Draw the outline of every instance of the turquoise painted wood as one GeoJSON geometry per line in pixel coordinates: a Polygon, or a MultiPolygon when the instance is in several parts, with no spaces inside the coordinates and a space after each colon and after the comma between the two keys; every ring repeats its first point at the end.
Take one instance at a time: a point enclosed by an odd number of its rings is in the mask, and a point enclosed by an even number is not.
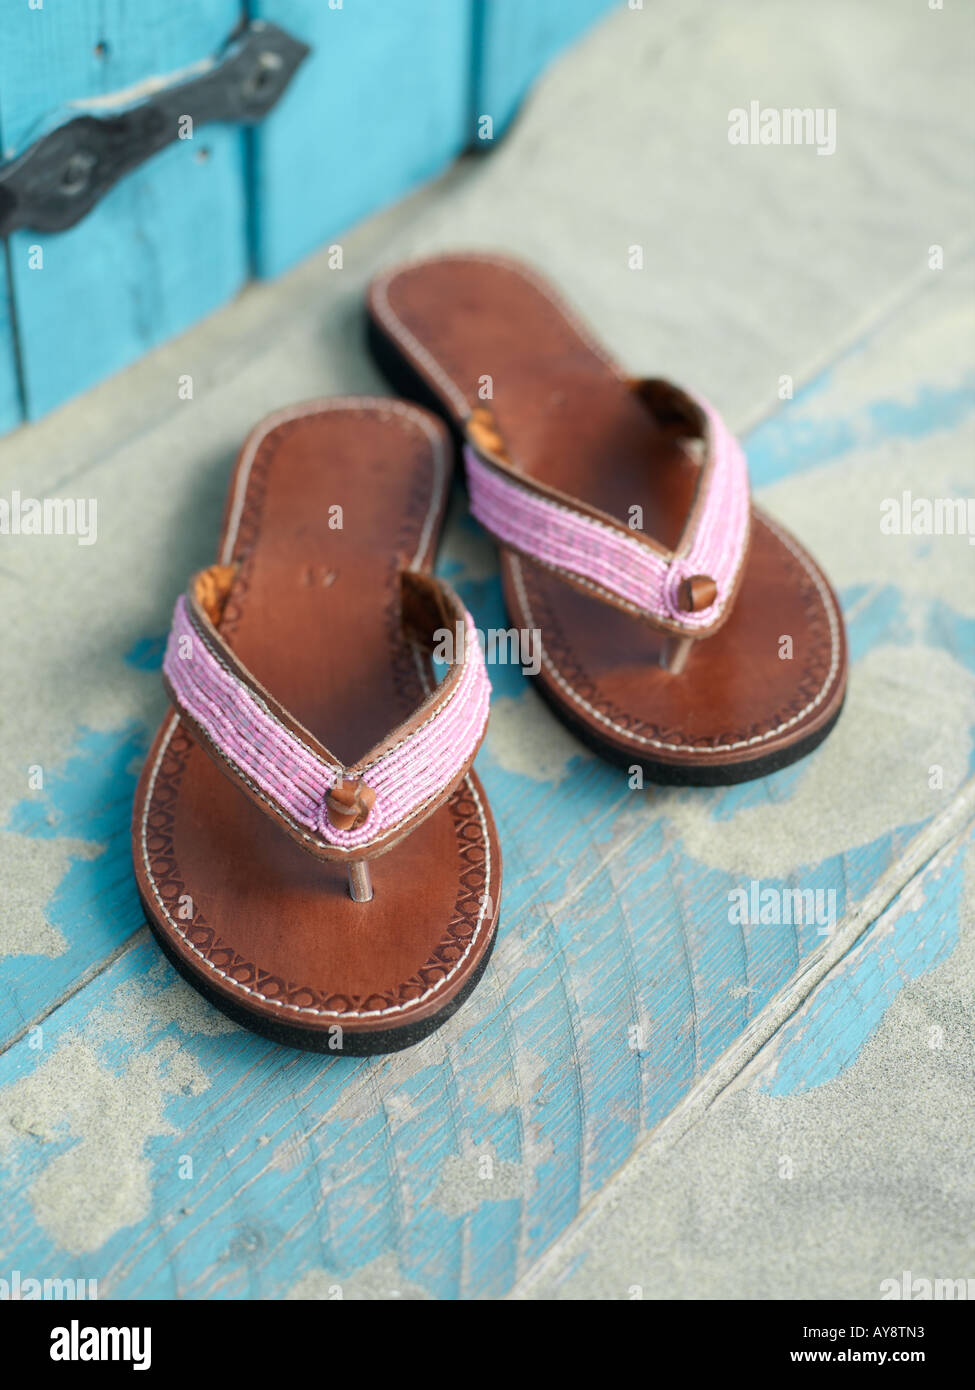
{"type": "MultiPolygon", "coordinates": [[[[474,102],[476,118],[490,116],[492,124],[491,138],[497,138],[510,122],[538,74],[558,52],[582,34],[594,21],[619,4],[621,0],[532,0],[528,5],[522,0],[475,0],[474,102]]],[[[475,141],[484,142],[483,130],[475,129],[475,141]]]]}
{"type": "Polygon", "coordinates": [[[340,0],[254,0],[252,14],[275,22],[313,46],[284,101],[254,133],[254,216],[257,271],[264,276],[276,275],[378,208],[397,199],[442,170],[469,142],[472,23],[470,0],[340,0]]]}
{"type": "MultiPolygon", "coordinates": [[[[832,739],[803,764],[752,784],[722,790],[628,789],[623,773],[586,754],[541,710],[517,669],[494,666],[492,725],[478,762],[505,847],[505,885],[499,946],[482,985],[450,1025],[419,1047],[387,1059],[315,1058],[275,1047],[228,1024],[176,978],[138,924],[138,910],[126,860],[131,787],[148,728],[78,731],[74,749],[40,792],[19,798],[0,832],[69,857],[45,911],[68,948],[55,955],[11,955],[3,961],[3,1039],[22,1034],[0,1057],[0,1253],[23,1270],[98,1277],[102,1296],[274,1297],[288,1292],[479,1297],[503,1295],[617,1170],[649,1128],[665,1118],[819,944],[818,924],[734,923],[728,893],[759,877],[764,887],[832,891],[836,916],[852,909],[971,775],[974,647],[950,568],[941,588],[918,592],[896,538],[859,533],[873,583],[860,583],[853,553],[839,582],[855,656],[849,707],[832,739]],[[924,667],[927,703],[915,723],[892,723],[892,691],[924,667]],[[884,807],[874,830],[863,818],[884,807]],[[935,761],[945,779],[929,785],[935,761]]],[[[882,326],[746,440],[763,501],[801,506],[807,530],[834,523],[855,474],[867,489],[891,487],[891,464],[943,492],[966,487],[963,450],[956,482],[944,432],[975,419],[975,395],[959,364],[957,319],[948,295],[922,324],[931,357],[922,387],[891,388],[885,363],[909,361],[919,325],[914,310],[882,326]],[[941,440],[935,477],[931,442],[941,440]]],[[[963,883],[959,855],[926,868],[922,894],[905,894],[782,1038],[776,1086],[787,1091],[835,1075],[855,1057],[903,981],[943,960],[955,940],[963,883]]],[[[504,626],[497,574],[450,560],[442,565],[483,627],[504,626]]],[[[160,634],[150,634],[104,670],[111,689],[129,672],[155,683],[160,634]]]]}
{"type": "MultiPolygon", "coordinates": [[[[312,45],[313,52],[279,105],[255,132],[208,126],[130,174],[74,229],[41,235],[25,229],[10,237],[11,300],[18,324],[27,417],[37,418],[220,306],[244,283],[251,267],[265,277],[284,270],[361,219],[439,172],[478,137],[477,117],[490,113],[498,136],[544,63],[609,7],[608,0],[538,0],[530,7],[498,0],[253,0],[246,12],[277,22],[312,45]]],[[[107,7],[90,0],[65,5],[13,6],[5,16],[0,61],[0,123],[4,158],[12,158],[49,128],[81,110],[110,110],[144,97],[148,84],[217,52],[242,16],[243,0],[116,1],[107,7]]],[[[13,334],[0,309],[0,432],[20,419],[13,334]]]]}
{"type": "MultiPolygon", "coordinates": [[[[971,831],[933,859],[877,922],[876,931],[860,942],[785,1025],[755,1076],[757,1086],[775,1097],[796,1094],[830,1082],[852,1064],[879,1027],[892,1002],[908,984],[945,962],[958,945],[967,895],[966,870],[975,864],[975,832],[971,831]]],[[[937,1048],[945,1046],[945,1029],[937,1026],[928,1028],[927,1045],[937,1048]]],[[[964,1044],[956,1023],[948,1042],[956,1048],[964,1044]]]]}
{"type": "MultiPolygon", "coordinates": [[[[10,236],[10,259],[28,416],[36,418],[218,307],[242,285],[248,272],[246,196],[242,133],[234,127],[201,128],[192,140],[177,142],[121,181],[79,225],[65,232],[38,234],[26,229],[10,236]]],[[[72,4],[5,5],[0,53],[0,117],[5,159],[15,156],[46,130],[82,110],[109,110],[139,98],[149,80],[167,76],[218,52],[242,17],[240,0],[112,0],[72,0],[72,4]]]]}
{"type": "Polygon", "coordinates": [[[0,436],[13,428],[21,421],[21,405],[18,386],[12,309],[5,263],[3,258],[2,245],[0,243],[0,436]]]}

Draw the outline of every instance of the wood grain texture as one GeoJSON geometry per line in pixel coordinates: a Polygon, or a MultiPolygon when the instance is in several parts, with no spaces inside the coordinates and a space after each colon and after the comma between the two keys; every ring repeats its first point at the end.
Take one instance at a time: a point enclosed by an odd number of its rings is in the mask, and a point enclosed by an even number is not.
{"type": "MultiPolygon", "coordinates": [[[[606,1184],[645,1135],[666,1118],[823,941],[816,923],[732,922],[728,893],[758,877],[765,887],[832,890],[838,914],[849,913],[945,801],[940,791],[918,799],[890,767],[896,801],[886,806],[890,829],[860,832],[846,819],[829,830],[828,785],[841,800],[856,777],[869,776],[871,706],[849,709],[833,737],[809,762],[758,783],[717,791],[629,789],[624,775],[582,752],[539,705],[516,668],[495,666],[493,725],[479,763],[506,852],[506,878],[499,946],[485,981],[458,1017],[421,1047],[385,1060],[325,1059],[286,1052],[226,1024],[173,975],[144,936],[50,1015],[40,1036],[28,1032],[0,1058],[0,1137],[11,1153],[7,1237],[23,1266],[98,1274],[105,1292],[123,1296],[276,1296],[341,1288],[346,1296],[490,1297],[504,1295],[606,1184]],[[68,1195],[106,1170],[126,1172],[126,1191],[91,1212],[73,1210],[68,1195]],[[761,818],[770,807],[787,832],[784,846],[769,846],[761,818]],[[78,1086],[104,1099],[98,1115],[71,1099],[78,1086]],[[839,766],[852,758],[854,778],[844,784],[839,766]]],[[[29,812],[25,801],[7,826],[23,836],[81,834],[108,847],[73,875],[100,872],[56,920],[76,945],[57,969],[78,970],[81,942],[96,954],[107,923],[120,941],[132,923],[124,876],[125,796],[84,830],[84,805],[68,820],[70,771],[29,812]],[[119,899],[108,896],[116,852],[119,899]]],[[[939,341],[927,304],[878,334],[794,407],[797,418],[833,420],[833,401],[844,401],[849,424],[875,415],[877,367],[917,340],[919,316],[929,345],[939,341]]],[[[473,525],[458,518],[442,570],[455,580],[484,629],[504,626],[498,584],[473,525]]],[[[835,1064],[842,1066],[892,995],[884,954],[871,971],[871,936],[861,945],[862,1003],[847,1019],[835,1064]]],[[[851,605],[856,684],[870,686],[869,657],[899,640],[898,612],[851,605]]],[[[105,786],[120,787],[133,758],[90,743],[76,779],[79,797],[94,767],[104,766],[105,786]]],[[[947,875],[926,924],[940,960],[960,880],[947,875]]],[[[843,454],[809,478],[830,512],[848,474],[843,454]]],[[[901,465],[914,471],[946,417],[934,411],[901,465]]],[[[947,313],[940,338],[946,385],[954,370],[954,326],[947,313]]],[[[130,663],[152,667],[159,650],[147,644],[130,653],[130,663]]],[[[783,498],[803,495],[802,473],[783,481],[783,498]]],[[[948,743],[942,756],[951,778],[968,772],[954,766],[948,743]]],[[[889,547],[889,579],[900,568],[896,546],[889,547]]]]}
{"type": "MultiPolygon", "coordinates": [[[[233,451],[253,417],[291,397],[376,384],[349,337],[349,304],[361,304],[366,252],[351,255],[342,288],[317,304],[321,262],[299,272],[287,309],[260,321],[243,302],[229,313],[250,335],[203,356],[197,401],[88,455],[77,413],[38,426],[47,453],[12,444],[7,473],[18,481],[27,459],[46,479],[95,492],[104,500],[104,537],[89,553],[56,545],[6,547],[0,583],[14,660],[5,667],[0,748],[0,846],[9,900],[0,927],[18,932],[2,963],[3,1040],[23,1035],[0,1056],[0,1250],[22,1269],[96,1275],[118,1296],[330,1295],[467,1297],[504,1294],[605,1187],[651,1132],[713,1076],[772,999],[796,996],[821,941],[816,923],[731,921],[728,892],[752,883],[835,892],[836,914],[880,913],[874,890],[917,852],[918,836],[959,800],[975,766],[975,610],[966,537],[883,534],[879,506],[906,487],[940,497],[968,492],[975,400],[966,366],[972,272],[960,250],[940,274],[906,280],[887,262],[887,291],[828,266],[815,286],[822,319],[796,313],[786,357],[781,328],[758,331],[813,257],[788,244],[763,206],[754,220],[763,304],[741,307],[738,282],[701,281],[698,240],[670,268],[683,304],[660,341],[674,357],[722,372],[712,321],[732,307],[753,312],[747,377],[724,376],[723,410],[733,427],[755,419],[756,381],[769,383],[759,424],[744,435],[761,502],[796,530],[835,580],[848,617],[854,658],[849,704],[830,740],[805,763],[752,785],[718,791],[630,790],[624,776],[584,753],[538,703],[518,670],[494,664],[492,724],[478,764],[499,826],[506,866],[498,951],[478,991],[445,1030],[416,1049],[387,1059],[311,1058],[272,1047],[226,1024],[173,976],[136,924],[126,871],[128,798],[146,736],[164,709],[156,673],[168,608],[188,573],[209,561],[233,451]],[[820,364],[797,378],[796,399],[769,404],[783,361],[820,364]],[[45,765],[44,790],[28,790],[25,763],[45,765]]],[[[831,1008],[818,1015],[815,1057],[848,1068],[910,965],[886,944],[869,970],[874,935],[863,938],[856,1032],[831,1008]]],[[[601,201],[590,224],[569,216],[559,236],[567,271],[614,285],[623,225],[657,206],[619,184],[619,219],[601,201]]],[[[440,562],[484,628],[505,626],[492,549],[456,506],[440,562]]],[[[913,950],[930,939],[934,963],[949,950],[955,871],[947,864],[940,888],[903,919],[913,950]]],[[[499,205],[488,170],[472,204],[458,207],[455,189],[420,251],[483,226],[499,205]]],[[[848,203],[865,226],[843,244],[852,264],[874,267],[875,185],[848,203]]],[[[647,280],[626,282],[626,310],[646,333],[659,290],[647,280]]],[[[678,109],[636,70],[633,101],[648,123],[678,109]]],[[[526,251],[528,182],[521,182],[502,246],[526,251]]],[[[494,168],[515,179],[519,139],[540,148],[528,114],[494,168]]],[[[815,1061],[791,1035],[798,1076],[812,1075],[815,1061]]],[[[750,193],[727,214],[733,224],[755,210],[750,193]]],[[[412,248],[377,241],[372,262],[412,248]]],[[[916,158],[912,179],[927,179],[932,160],[916,158]]],[[[879,8],[870,52],[888,29],[879,8]]],[[[718,1162],[708,1170],[712,1188],[729,1174],[718,1162]]],[[[630,51],[621,26],[614,66],[630,51]]]]}
{"type": "Polygon", "coordinates": [[[575,1224],[526,1275],[515,1296],[549,1299],[692,1298],[877,1298],[894,1271],[969,1267],[973,1178],[970,1170],[972,994],[975,943],[972,883],[975,870],[975,778],[873,890],[871,916],[842,924],[809,991],[783,994],[715,1068],[642,1145],[575,1224]]]}
{"type": "Polygon", "coordinates": [[[374,0],[345,0],[339,9],[322,0],[255,0],[253,15],[276,22],[313,48],[280,105],[253,134],[255,252],[257,273],[267,276],[279,273],[377,208],[401,196],[445,167],[468,143],[471,25],[470,0],[411,0],[410,4],[375,5],[374,0]]]}
{"type": "MultiPolygon", "coordinates": [[[[876,1032],[893,1001],[911,983],[944,963],[958,947],[966,894],[965,869],[975,838],[971,825],[962,835],[941,849],[880,917],[871,933],[857,945],[784,1026],[751,1076],[759,1088],[776,1097],[804,1092],[837,1078],[852,1064],[876,1032]]],[[[964,1046],[962,1031],[956,1028],[953,1040],[957,1048],[964,1046]]],[[[936,1034],[927,1044],[936,1048],[945,1044],[936,1034]]]]}
{"type": "MultiPolygon", "coordinates": [[[[215,126],[199,129],[191,140],[178,141],[125,178],[75,227],[60,233],[15,232],[10,238],[10,261],[19,326],[28,414],[34,419],[213,310],[239,288],[247,274],[246,206],[242,135],[236,128],[215,126]]],[[[16,155],[52,126],[89,108],[104,111],[140,98],[148,83],[217,53],[242,17],[239,0],[209,0],[205,5],[148,0],[106,6],[93,0],[80,0],[69,6],[6,6],[0,60],[0,122],[6,159],[16,155]]]]}

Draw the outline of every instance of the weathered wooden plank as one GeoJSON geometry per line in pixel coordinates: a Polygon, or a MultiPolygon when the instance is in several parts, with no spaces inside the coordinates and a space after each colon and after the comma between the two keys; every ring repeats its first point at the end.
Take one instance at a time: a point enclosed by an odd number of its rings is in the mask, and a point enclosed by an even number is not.
{"type": "MultiPolygon", "coordinates": [[[[755,880],[777,891],[790,886],[835,892],[835,912],[849,910],[914,830],[941,807],[969,766],[974,682],[955,654],[931,646],[925,628],[897,667],[900,613],[863,603],[850,617],[857,662],[850,705],[832,739],[810,762],[758,784],[721,791],[629,790],[621,773],[582,753],[539,706],[512,667],[494,667],[495,717],[480,767],[504,842],[507,863],[502,938],[486,982],[444,1033],[408,1053],[383,1061],[308,1058],[276,1049],[225,1025],[172,976],[146,941],[55,1011],[35,1052],[29,1033],[0,1061],[0,1112],[8,1117],[10,1239],[23,1266],[66,1268],[66,1257],[117,1295],[277,1296],[293,1287],[420,1291],[438,1297],[499,1295],[557,1238],[651,1127],[664,1117],[821,941],[816,924],[734,923],[728,893],[755,880]],[[128,1189],[113,1202],[74,1210],[68,1193],[124,1168],[128,1189]],[[896,687],[920,663],[942,688],[923,703],[896,687]],[[947,783],[937,790],[912,786],[931,758],[940,738],[947,783]],[[879,705],[886,707],[887,732],[876,755],[870,744],[879,705]],[[104,1098],[102,1118],[70,1097],[87,1090],[104,1098]],[[907,762],[903,774],[890,764],[890,746],[907,762]],[[123,1153],[116,1132],[123,1112],[128,1126],[123,1153]],[[180,1160],[193,1159],[192,1178],[179,1178],[180,1160]],[[876,801],[887,828],[868,817],[876,801]]],[[[843,364],[823,387],[792,403],[798,430],[815,419],[831,435],[844,402],[851,436],[876,416],[877,379],[896,395],[901,345],[939,342],[924,304],[843,364]]],[[[781,484],[780,506],[803,507],[806,530],[834,517],[833,560],[877,507],[871,491],[844,521],[835,521],[853,463],[847,449],[781,484]]],[[[496,578],[482,567],[485,547],[468,523],[455,531],[443,563],[486,628],[503,624],[496,578]]],[[[913,474],[938,435],[947,478],[954,467],[936,406],[925,430],[885,439],[884,464],[913,474]]],[[[45,803],[17,808],[8,828],[23,836],[71,833],[67,773],[45,803]]],[[[927,583],[892,544],[876,552],[877,576],[916,606],[927,583]]],[[[954,319],[943,317],[941,388],[926,395],[941,403],[958,368],[954,319]]],[[[85,933],[120,914],[101,884],[85,933]]],[[[109,808],[87,836],[114,844],[109,808]]],[[[134,669],[152,665],[158,652],[141,644],[129,656],[134,669]]],[[[117,812],[120,892],[125,817],[117,812]]],[[[92,747],[80,785],[105,755],[92,747]]],[[[855,470],[870,473],[871,443],[855,470]]]]}
{"type": "MultiPolygon", "coordinates": [[[[28,415],[35,418],[213,310],[239,289],[248,271],[242,134],[234,127],[209,127],[170,147],[125,178],[75,227],[60,233],[15,232],[10,238],[10,264],[17,307],[28,415]]],[[[86,109],[105,111],[135,101],[151,82],[217,53],[241,18],[240,0],[214,0],[206,5],[149,0],[106,7],[95,0],[80,0],[70,6],[8,6],[0,55],[0,118],[5,158],[14,157],[51,126],[86,109]]]]}
{"type": "Polygon", "coordinates": [[[475,130],[475,139],[480,144],[499,136],[513,117],[536,77],[557,53],[580,36],[594,21],[619,4],[621,0],[534,0],[529,6],[517,0],[474,0],[475,14],[474,87],[476,119],[490,117],[490,134],[485,126],[475,130]]]}
{"type": "MultiPolygon", "coordinates": [[[[904,989],[945,962],[958,947],[970,884],[965,879],[974,864],[975,834],[972,830],[947,846],[911,881],[873,928],[801,1006],[749,1070],[749,1083],[775,1097],[801,1093],[836,1079],[852,1065],[876,1033],[889,1008],[904,989]]],[[[918,1044],[939,1050],[949,1044],[954,1049],[965,1050],[964,1029],[951,1025],[947,1016],[917,1037],[918,1044]]]]}
{"type": "MultiPolygon", "coordinates": [[[[298,1057],[228,1031],[160,967],[147,941],[54,1010],[39,1052],[28,1034],[0,1061],[0,1111],[8,1118],[3,1247],[17,1250],[20,1265],[77,1260],[117,1292],[280,1293],[292,1288],[477,1294],[504,1291],[602,1186],[650,1125],[669,1112],[817,945],[816,927],[730,922],[728,891],[748,884],[835,890],[837,912],[854,907],[963,782],[972,761],[974,596],[958,578],[966,538],[883,535],[879,503],[905,486],[944,496],[966,489],[974,404],[963,388],[968,280],[956,257],[938,281],[864,340],[849,328],[877,303],[877,282],[820,283],[823,318],[796,320],[787,363],[801,369],[856,336],[860,349],[777,412],[789,425],[776,443],[773,421],[748,439],[762,499],[793,526],[826,564],[848,608],[855,661],[849,708],[829,741],[809,762],[761,783],[721,792],[630,791],[619,773],[584,754],[508,668],[495,666],[493,723],[480,765],[502,835],[506,873],[501,943],[483,985],[445,1032],[410,1054],[371,1063],[298,1057]],[[98,1171],[114,1174],[112,1190],[73,1210],[98,1171]],[[173,1176],[179,1154],[194,1157],[194,1178],[173,1176]],[[787,445],[820,436],[814,455],[787,445]],[[96,1124],[99,1105],[115,1123],[96,1124]]],[[[154,667],[171,600],[189,571],[210,558],[230,456],[252,418],[286,398],[373,381],[360,359],[350,361],[346,306],[360,300],[366,255],[350,256],[335,314],[293,301],[230,362],[225,351],[201,362],[196,400],[162,426],[122,440],[111,458],[95,457],[49,420],[35,438],[61,442],[30,457],[45,485],[95,492],[104,502],[102,540],[91,551],[23,539],[4,548],[4,615],[13,614],[0,746],[4,876],[34,912],[11,911],[0,923],[41,935],[5,962],[4,987],[44,1014],[75,979],[89,940],[93,967],[130,932],[122,898],[99,886],[55,923],[61,942],[44,937],[72,859],[123,863],[130,735],[144,736],[163,708],[154,667]],[[82,766],[71,764],[82,726],[111,737],[82,766]],[[26,788],[26,763],[49,770],[41,795],[26,788]],[[38,640],[38,606],[23,599],[40,591],[53,596],[38,640]]],[[[455,521],[441,561],[484,627],[504,623],[490,545],[455,521]]],[[[693,255],[679,267],[686,307],[667,352],[721,356],[707,336],[711,300],[688,291],[698,283],[693,255]]],[[[780,353],[774,328],[751,349],[750,389],[728,390],[733,425],[753,412],[754,384],[778,375],[780,353]]],[[[796,253],[776,260],[774,239],[760,254],[767,308],[792,285],[796,253]]],[[[477,205],[452,203],[430,241],[482,224],[477,205]]],[[[596,265],[585,227],[567,230],[567,264],[596,265]]],[[[650,319],[657,289],[630,279],[633,318],[650,319]]],[[[507,235],[514,250],[530,237],[520,216],[507,235]]],[[[480,213],[498,215],[488,176],[480,213]]],[[[310,301],[320,269],[296,281],[310,301]]]]}
{"type": "Polygon", "coordinates": [[[469,141],[471,14],[469,0],[411,0],[410,4],[377,5],[374,0],[347,0],[337,5],[320,0],[255,0],[253,14],[274,21],[313,47],[282,102],[254,134],[254,219],[257,273],[271,276],[288,267],[365,216],[439,172],[469,141]]]}
{"type": "Polygon", "coordinates": [[[967,1269],[971,1256],[970,1210],[975,1189],[968,1159],[971,1125],[971,983],[975,949],[971,906],[975,853],[971,818],[973,782],[958,799],[957,831],[933,855],[918,842],[923,857],[870,929],[831,968],[805,998],[781,1001],[790,1011],[745,1068],[745,1056],[722,1063],[724,1084],[646,1141],[573,1227],[517,1287],[522,1298],[728,1298],[880,1298],[906,1267],[925,1278],[967,1269]]]}
{"type": "MultiPolygon", "coordinates": [[[[580,1179],[569,1137],[601,1107],[604,1133],[615,1131],[624,1103],[590,1047],[599,1019],[573,1040],[576,1064],[563,1055],[526,993],[506,984],[502,1000],[490,980],[475,1023],[413,1053],[380,1062],[289,1054],[233,1028],[199,1001],[144,941],[0,1059],[0,1140],[6,1175],[2,1249],[24,1270],[98,1279],[102,1296],[271,1297],[296,1289],[321,1296],[340,1288],[345,1295],[499,1296],[576,1213],[580,1179]]],[[[924,873],[924,911],[898,903],[801,1014],[768,1068],[771,1079],[789,1072],[790,1052],[810,1058],[819,1081],[823,1065],[849,1065],[899,987],[950,951],[961,902],[958,853],[924,873]],[[852,978],[868,1019],[856,1040],[830,1023],[836,999],[845,1017],[853,1017],[845,996],[852,978]],[[934,953],[916,951],[931,934],[938,939],[934,953]]],[[[946,1045],[926,1032],[915,1040],[917,1048],[946,1045]]],[[[962,1039],[948,1036],[946,1061],[962,1039]]]]}

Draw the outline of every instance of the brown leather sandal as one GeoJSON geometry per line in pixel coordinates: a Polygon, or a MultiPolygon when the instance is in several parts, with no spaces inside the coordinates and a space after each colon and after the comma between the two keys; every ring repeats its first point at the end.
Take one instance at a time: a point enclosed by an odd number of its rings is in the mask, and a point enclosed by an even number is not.
{"type": "Polygon", "coordinates": [[[441,423],[420,409],[389,400],[352,399],[315,402],[276,413],[252,432],[239,458],[228,498],[219,563],[197,575],[176,607],[163,675],[174,708],[155,738],[137,789],[133,819],[134,866],[148,922],[168,957],[194,986],[238,1023],[299,1048],[360,1053],[396,1050],[416,1042],[442,1024],[472,991],[486,966],[495,936],[502,874],[497,836],[483,790],[471,766],[486,725],[490,689],[473,622],[453,590],[430,574],[449,484],[449,439],[441,423]],[[453,634],[452,662],[437,685],[430,653],[453,634]]]}
{"type": "Polygon", "coordinates": [[[397,266],[374,280],[369,293],[369,339],[378,363],[399,391],[440,411],[463,441],[472,512],[500,542],[503,591],[512,623],[541,633],[543,651],[537,686],[558,715],[588,744],[615,763],[640,767],[657,782],[712,785],[746,781],[795,762],[825,738],[841,712],[847,677],[846,639],[838,602],[825,576],[798,542],[750,503],[745,456],[713,408],[666,382],[629,380],[544,281],[523,265],[493,256],[459,253],[397,266]]]}

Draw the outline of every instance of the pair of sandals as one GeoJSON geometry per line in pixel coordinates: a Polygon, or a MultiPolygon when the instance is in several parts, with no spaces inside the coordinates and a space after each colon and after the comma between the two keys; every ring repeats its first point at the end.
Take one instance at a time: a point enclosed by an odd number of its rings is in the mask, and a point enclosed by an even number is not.
{"type": "MultiPolygon", "coordinates": [[[[496,940],[502,863],[490,807],[472,764],[486,729],[490,687],[473,619],[453,589],[432,573],[454,463],[452,435],[429,410],[393,399],[350,398],[318,401],[274,413],[246,441],[230,486],[218,562],[195,576],[176,606],[163,672],[173,709],[157,735],[139,783],[132,822],[135,871],[149,923],[170,960],[197,989],[240,1024],[296,1047],[361,1054],[408,1047],[440,1026],[475,988],[496,940]],[[431,653],[444,649],[450,659],[439,683],[431,653]]],[[[369,289],[369,343],[395,388],[441,415],[462,443],[472,513],[499,543],[504,595],[511,625],[542,634],[538,689],[561,720],[602,756],[663,783],[718,786],[756,778],[796,761],[823,740],[840,714],[848,670],[840,607],[824,574],[793,537],[751,505],[744,454],[713,408],[665,382],[629,380],[540,277],[512,260],[460,253],[406,264],[379,277],[369,289]]]]}

